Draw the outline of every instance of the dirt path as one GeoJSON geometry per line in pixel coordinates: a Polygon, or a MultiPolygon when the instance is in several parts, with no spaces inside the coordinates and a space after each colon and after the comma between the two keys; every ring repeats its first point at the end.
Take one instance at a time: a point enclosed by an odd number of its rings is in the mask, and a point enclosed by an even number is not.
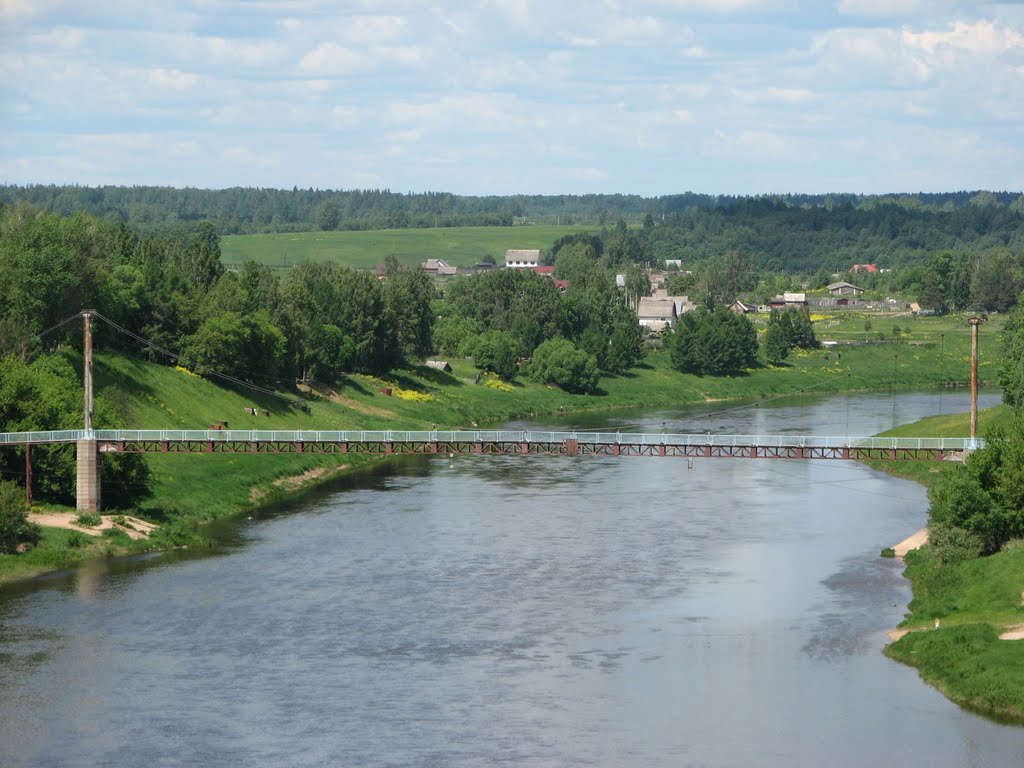
{"type": "Polygon", "coordinates": [[[43,526],[54,527],[78,531],[91,536],[100,536],[104,530],[116,528],[124,532],[132,539],[140,539],[147,538],[157,526],[153,524],[128,515],[102,515],[100,525],[90,527],[76,524],[77,513],[71,512],[35,512],[28,515],[29,521],[43,526]],[[124,521],[124,525],[113,522],[115,517],[124,521]]]}

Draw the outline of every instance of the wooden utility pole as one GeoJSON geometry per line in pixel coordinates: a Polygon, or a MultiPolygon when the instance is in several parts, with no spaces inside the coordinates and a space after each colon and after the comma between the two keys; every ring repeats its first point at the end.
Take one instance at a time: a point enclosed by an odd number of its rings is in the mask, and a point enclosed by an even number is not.
{"type": "Polygon", "coordinates": [[[970,436],[973,442],[977,437],[977,424],[978,418],[977,407],[978,373],[979,331],[979,327],[982,321],[981,317],[972,317],[968,321],[971,326],[972,336],[971,359],[970,400],[970,436]]]}

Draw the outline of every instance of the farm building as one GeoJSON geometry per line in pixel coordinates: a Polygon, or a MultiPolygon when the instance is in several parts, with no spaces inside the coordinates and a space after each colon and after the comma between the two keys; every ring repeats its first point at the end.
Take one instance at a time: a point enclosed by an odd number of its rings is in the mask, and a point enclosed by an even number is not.
{"type": "Polygon", "coordinates": [[[639,324],[653,331],[658,331],[675,327],[677,318],[676,303],[670,299],[657,299],[643,296],[638,303],[637,314],[639,324]]]}
{"type": "Polygon", "coordinates": [[[539,266],[540,253],[539,249],[507,249],[505,256],[505,268],[525,268],[532,269],[539,266]]]}

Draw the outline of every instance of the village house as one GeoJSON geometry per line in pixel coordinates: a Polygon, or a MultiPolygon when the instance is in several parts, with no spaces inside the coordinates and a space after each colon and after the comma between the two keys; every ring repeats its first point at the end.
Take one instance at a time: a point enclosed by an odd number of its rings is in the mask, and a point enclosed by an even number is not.
{"type": "Polygon", "coordinates": [[[445,261],[441,259],[427,259],[422,265],[422,270],[429,275],[452,275],[456,274],[456,267],[450,265],[445,261]]]}
{"type": "Polygon", "coordinates": [[[856,286],[848,282],[840,281],[828,285],[827,289],[831,296],[859,296],[863,293],[863,289],[856,286]]]}
{"type": "Polygon", "coordinates": [[[673,300],[665,299],[657,299],[649,297],[641,297],[637,309],[637,315],[639,324],[651,331],[661,331],[667,328],[670,329],[675,327],[677,318],[676,304],[673,300]]]}
{"type": "Polygon", "coordinates": [[[807,306],[806,294],[802,292],[786,292],[780,296],[776,296],[771,299],[768,306],[773,309],[779,309],[798,308],[807,306]]]}
{"type": "Polygon", "coordinates": [[[874,273],[878,272],[878,267],[874,264],[853,264],[850,270],[851,272],[856,273],[862,271],[869,273],[874,273]]]}
{"type": "Polygon", "coordinates": [[[750,313],[757,312],[757,306],[752,304],[748,304],[738,299],[727,307],[735,314],[740,314],[744,315],[750,313]]]}
{"type": "Polygon", "coordinates": [[[540,253],[539,249],[507,249],[505,256],[505,268],[533,269],[539,266],[540,253]]]}
{"type": "Polygon", "coordinates": [[[664,301],[664,300],[673,301],[676,306],[676,311],[677,317],[687,312],[693,311],[698,307],[686,296],[670,296],[665,288],[658,288],[653,290],[651,298],[664,301]]]}

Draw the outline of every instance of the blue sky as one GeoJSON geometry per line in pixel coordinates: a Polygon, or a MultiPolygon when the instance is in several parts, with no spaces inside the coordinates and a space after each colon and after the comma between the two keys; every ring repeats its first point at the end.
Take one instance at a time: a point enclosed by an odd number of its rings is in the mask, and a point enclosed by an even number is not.
{"type": "Polygon", "coordinates": [[[1024,1],[888,0],[600,0],[585,3],[550,0],[489,0],[441,2],[289,0],[88,0],[0,0],[0,183],[151,184],[219,188],[232,186],[362,188],[483,194],[620,192],[653,195],[674,193],[891,192],[1024,189],[1024,1]]]}

